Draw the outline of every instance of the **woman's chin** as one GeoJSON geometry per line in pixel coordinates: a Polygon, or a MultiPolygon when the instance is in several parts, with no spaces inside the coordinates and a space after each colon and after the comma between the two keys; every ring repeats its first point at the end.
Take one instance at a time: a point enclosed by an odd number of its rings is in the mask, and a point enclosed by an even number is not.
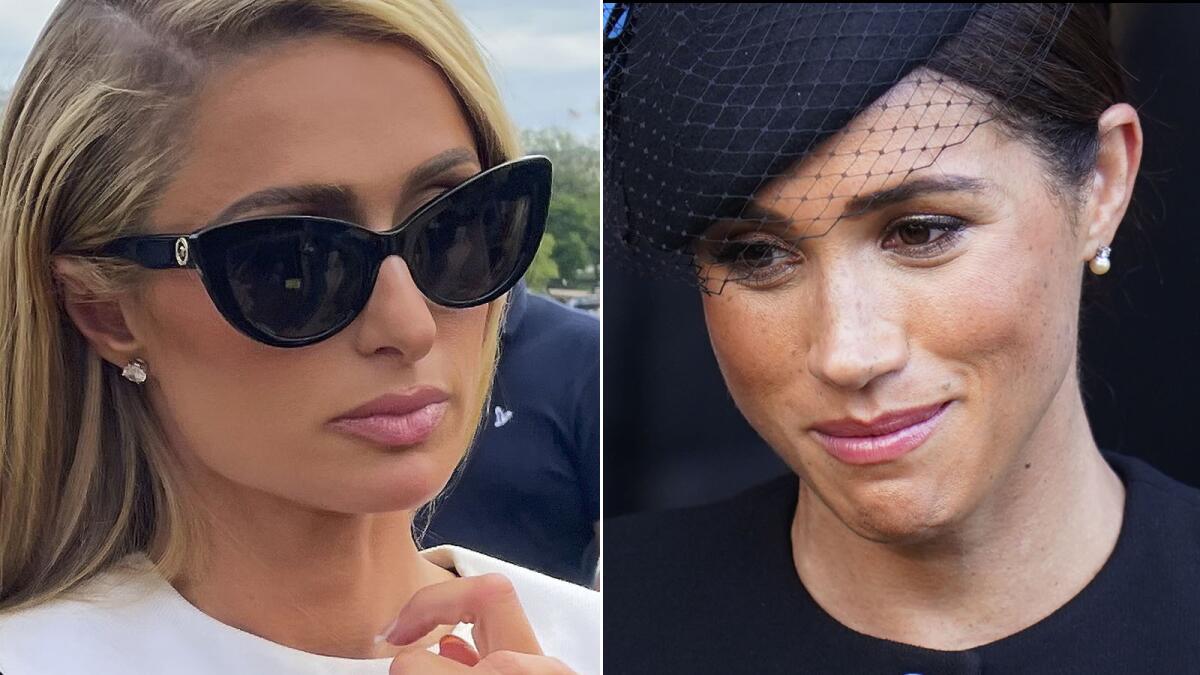
{"type": "Polygon", "coordinates": [[[948,524],[934,514],[894,511],[889,513],[875,514],[865,517],[860,516],[857,521],[845,523],[861,537],[880,544],[902,545],[917,544],[930,541],[938,537],[939,533],[943,532],[948,524]]]}
{"type": "Polygon", "coordinates": [[[454,467],[434,461],[427,457],[408,457],[401,461],[395,461],[352,475],[343,476],[336,487],[332,487],[321,500],[332,510],[344,513],[380,513],[396,511],[414,511],[433,500],[448,483],[454,467]]]}
{"type": "Polygon", "coordinates": [[[874,542],[900,545],[922,543],[935,538],[957,523],[956,510],[948,497],[913,481],[900,479],[850,487],[838,492],[839,498],[829,505],[835,516],[848,528],[861,537],[874,542]]]}

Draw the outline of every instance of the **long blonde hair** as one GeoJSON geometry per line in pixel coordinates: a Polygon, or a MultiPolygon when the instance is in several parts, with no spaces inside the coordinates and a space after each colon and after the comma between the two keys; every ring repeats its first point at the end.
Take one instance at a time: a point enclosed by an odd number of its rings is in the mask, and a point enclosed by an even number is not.
{"type": "MultiPolygon", "coordinates": [[[[78,255],[86,271],[88,288],[99,299],[135,287],[140,273],[128,265],[85,257],[109,240],[146,229],[146,218],[177,166],[180,140],[188,124],[188,101],[214,67],[252,49],[298,37],[329,34],[370,41],[392,41],[415,49],[444,72],[464,107],[485,169],[517,155],[516,135],[473,39],[451,8],[441,0],[64,0],[48,21],[12,93],[0,127],[0,611],[12,611],[64,594],[131,552],[146,551],[167,577],[182,569],[196,526],[181,509],[177,473],[145,397],[93,351],[63,311],[51,264],[57,256],[78,255]]],[[[485,336],[480,410],[486,400],[496,357],[502,303],[492,304],[485,336]]]]}

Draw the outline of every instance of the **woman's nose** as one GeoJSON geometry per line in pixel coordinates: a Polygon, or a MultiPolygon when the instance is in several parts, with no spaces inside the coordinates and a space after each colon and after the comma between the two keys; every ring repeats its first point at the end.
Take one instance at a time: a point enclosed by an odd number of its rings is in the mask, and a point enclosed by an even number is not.
{"type": "Polygon", "coordinates": [[[436,338],[437,326],[428,302],[415,284],[407,264],[399,256],[389,256],[382,263],[371,295],[361,316],[362,324],[357,336],[360,351],[367,354],[388,353],[399,354],[408,362],[419,360],[429,352],[436,338]]]}
{"type": "Polygon", "coordinates": [[[895,314],[894,302],[890,301],[883,286],[871,280],[844,274],[836,278],[827,278],[821,287],[817,313],[812,319],[807,366],[813,375],[832,387],[853,391],[862,390],[877,378],[902,369],[908,360],[907,336],[903,324],[895,314]]]}

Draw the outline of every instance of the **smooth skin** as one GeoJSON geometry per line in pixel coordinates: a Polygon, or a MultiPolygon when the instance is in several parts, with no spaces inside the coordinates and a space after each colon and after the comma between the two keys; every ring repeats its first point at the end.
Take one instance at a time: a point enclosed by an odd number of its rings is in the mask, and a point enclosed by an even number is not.
{"type": "Polygon", "coordinates": [[[1083,269],[1101,245],[1110,244],[1128,205],[1143,146],[1138,116],[1129,104],[1114,105],[1101,115],[1097,129],[1102,145],[1095,169],[1078,203],[1053,190],[1050,174],[1028,145],[1002,134],[993,122],[974,127],[982,111],[956,91],[918,82],[916,73],[879,103],[910,101],[910,106],[872,107],[790,173],[761,188],[753,204],[778,216],[776,225],[718,223],[719,235],[756,243],[754,277],[733,279],[702,301],[712,344],[734,400],[751,424],[802,479],[791,536],[797,574],[819,605],[838,621],[864,634],[934,649],[963,650],[1004,638],[1045,618],[1084,588],[1110,556],[1122,523],[1124,487],[1099,453],[1087,423],[1077,377],[1077,329],[1083,269]],[[893,461],[866,465],[843,464],[817,442],[812,425],[846,417],[868,422],[881,414],[950,402],[935,432],[924,444],[893,461]],[[981,190],[927,193],[876,211],[842,217],[849,197],[925,178],[953,175],[986,181],[981,190]],[[924,149],[947,144],[940,154],[924,149]]]}
{"type": "MultiPolygon", "coordinates": [[[[368,305],[350,326],[325,342],[299,349],[272,348],[250,340],[231,327],[215,309],[194,269],[148,273],[144,285],[113,303],[97,304],[78,293],[68,305],[71,317],[101,356],[118,367],[137,357],[147,361],[150,376],[144,387],[183,471],[187,507],[210,523],[201,546],[208,562],[172,583],[194,606],[227,624],[307,652],[353,658],[390,657],[404,650],[374,638],[399,615],[429,618],[407,642],[422,647],[434,644],[458,620],[477,619],[476,630],[498,630],[507,623],[529,626],[514,594],[471,594],[475,580],[460,579],[420,557],[412,537],[412,512],[442,490],[468,446],[479,419],[487,306],[453,310],[433,305],[419,292],[400,257],[385,260],[368,305]],[[436,387],[449,394],[449,410],[431,437],[419,445],[391,449],[330,429],[327,422],[382,395],[420,386],[436,387]],[[427,588],[440,588],[436,607],[468,607],[470,611],[399,612],[410,600],[420,609],[427,588]]],[[[439,70],[405,47],[321,37],[284,42],[235,59],[211,76],[195,100],[182,163],[149,218],[155,232],[191,232],[213,221],[265,215],[302,214],[344,218],[378,231],[388,230],[423,203],[481,170],[473,136],[457,98],[439,70]],[[347,205],[295,202],[230,213],[229,206],[262,189],[303,185],[335,185],[352,198],[347,205]]],[[[491,651],[515,650],[544,665],[532,633],[480,645],[485,659],[491,651]]]]}

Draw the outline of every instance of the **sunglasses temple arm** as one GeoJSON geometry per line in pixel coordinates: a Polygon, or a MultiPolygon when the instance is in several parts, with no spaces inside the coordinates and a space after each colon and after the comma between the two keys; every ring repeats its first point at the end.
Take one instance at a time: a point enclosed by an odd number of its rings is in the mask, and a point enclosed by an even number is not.
{"type": "Polygon", "coordinates": [[[116,257],[130,260],[150,269],[170,269],[195,267],[194,257],[188,254],[189,241],[180,249],[180,240],[187,242],[187,238],[176,235],[150,235],[146,236],[126,237],[115,240],[101,250],[100,255],[108,257],[116,257]]]}

